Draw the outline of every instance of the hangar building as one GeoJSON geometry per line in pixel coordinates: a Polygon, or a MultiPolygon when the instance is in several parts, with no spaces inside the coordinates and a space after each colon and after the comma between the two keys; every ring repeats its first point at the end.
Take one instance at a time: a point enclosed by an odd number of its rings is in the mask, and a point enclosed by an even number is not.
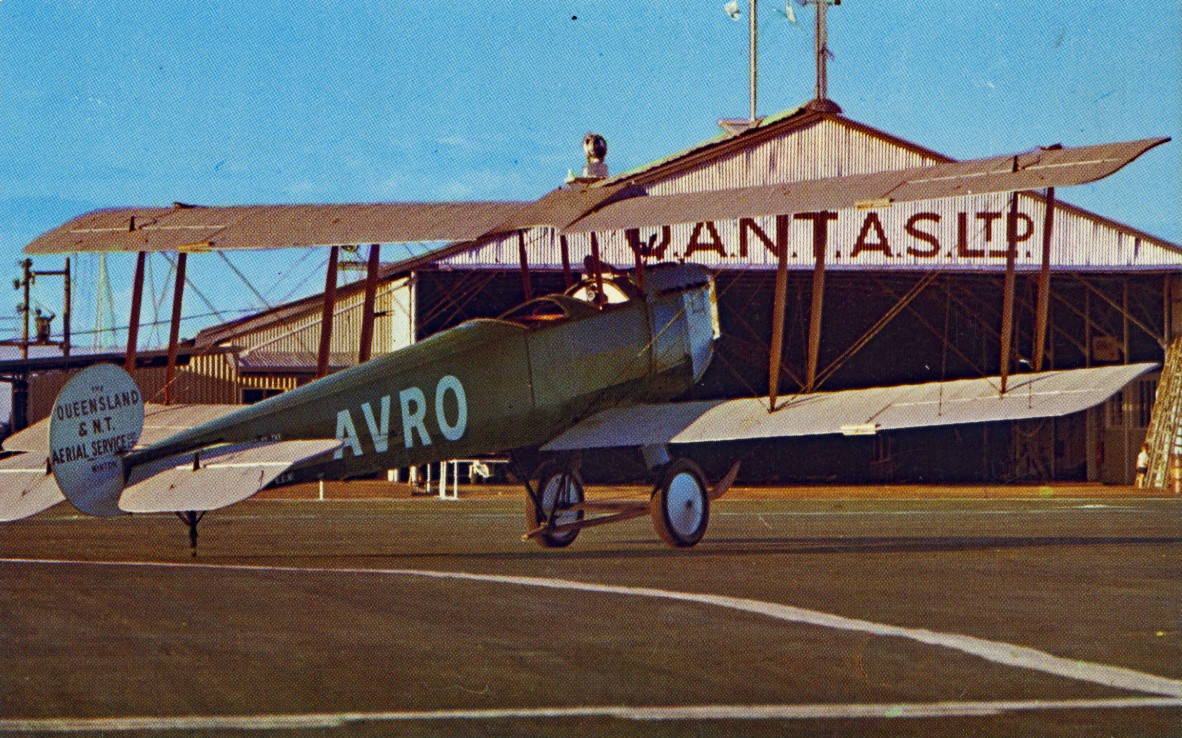
{"type": "MultiPolygon", "coordinates": [[[[796,213],[787,225],[788,310],[778,389],[783,394],[998,375],[1009,241],[1015,241],[1014,337],[1008,371],[1164,361],[1165,349],[1182,329],[1182,247],[1055,199],[1053,192],[965,197],[933,203],[864,203],[855,208],[796,213]],[[1050,282],[1045,354],[1035,357],[1038,281],[1045,254],[1050,282]]],[[[541,227],[429,264],[389,265],[382,271],[374,352],[389,351],[472,317],[495,316],[531,295],[562,289],[576,279],[594,244],[602,262],[619,269],[666,260],[698,262],[716,271],[724,340],[695,397],[758,395],[767,391],[773,281],[779,256],[774,216],[561,237],[541,227]]],[[[883,433],[864,438],[825,437],[709,449],[700,458],[709,468],[712,454],[751,458],[763,481],[1009,481],[1057,479],[1131,482],[1134,457],[1147,432],[1158,376],[1150,372],[1100,407],[1065,418],[883,433]]],[[[937,152],[847,118],[833,102],[823,99],[595,184],[631,181],[653,194],[706,191],[902,169],[952,160],[937,152]]],[[[200,332],[192,344],[193,356],[177,377],[178,402],[252,402],[312,378],[320,329],[320,297],[313,297],[200,332]]],[[[332,368],[355,364],[362,283],[338,289],[332,340],[332,368]]],[[[47,374],[31,385],[30,418],[44,415],[61,380],[47,374]]]]}

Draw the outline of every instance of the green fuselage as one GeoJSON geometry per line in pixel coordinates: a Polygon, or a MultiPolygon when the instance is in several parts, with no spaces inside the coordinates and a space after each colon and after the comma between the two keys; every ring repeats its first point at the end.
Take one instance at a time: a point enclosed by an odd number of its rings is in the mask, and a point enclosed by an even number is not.
{"type": "Polygon", "coordinates": [[[532,301],[501,318],[472,320],[418,343],[176,435],[132,455],[130,464],[192,451],[218,443],[275,440],[338,438],[343,443],[336,451],[296,467],[283,480],[355,476],[375,471],[538,446],[593,412],[616,405],[666,401],[688,389],[706,368],[718,330],[712,282],[699,271],[689,271],[690,279],[665,280],[670,289],[641,291],[628,282],[631,299],[599,308],[575,297],[555,295],[532,301]]]}

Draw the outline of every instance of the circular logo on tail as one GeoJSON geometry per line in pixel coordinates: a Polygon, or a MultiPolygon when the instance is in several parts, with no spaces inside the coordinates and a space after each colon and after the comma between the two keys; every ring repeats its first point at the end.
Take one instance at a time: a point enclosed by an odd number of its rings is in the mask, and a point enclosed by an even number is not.
{"type": "Polygon", "coordinates": [[[142,395],[134,380],[121,368],[112,364],[95,364],[74,375],[65,385],[55,400],[49,424],[50,461],[54,476],[64,495],[81,511],[90,515],[107,516],[122,514],[117,503],[125,482],[120,454],[133,448],[143,428],[144,406],[142,395]]]}

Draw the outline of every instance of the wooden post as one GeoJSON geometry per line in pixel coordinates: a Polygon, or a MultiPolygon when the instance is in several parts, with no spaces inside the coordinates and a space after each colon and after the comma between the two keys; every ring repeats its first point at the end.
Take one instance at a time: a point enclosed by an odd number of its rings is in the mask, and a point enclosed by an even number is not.
{"type": "Polygon", "coordinates": [[[642,254],[639,234],[639,230],[634,228],[625,230],[626,240],[634,254],[634,263],[637,285],[643,292],[645,285],[645,280],[644,259],[642,254]]]}
{"type": "Polygon", "coordinates": [[[1002,320],[1000,336],[1000,363],[1001,395],[1006,392],[1012,352],[1016,252],[1018,192],[1012,194],[1010,211],[1006,229],[1007,239],[1006,268],[1003,286],[1003,297],[1002,320]]]}
{"type": "Polygon", "coordinates": [[[1091,368],[1092,362],[1092,323],[1090,313],[1091,292],[1085,288],[1084,301],[1084,326],[1085,332],[1084,339],[1085,367],[1091,368]]]}
{"type": "Polygon", "coordinates": [[[64,304],[63,323],[62,352],[64,356],[69,357],[71,348],[71,325],[72,303],[71,262],[70,258],[66,258],[64,268],[64,291],[63,300],[64,304]]]}
{"type": "Polygon", "coordinates": [[[596,288],[596,296],[595,301],[597,306],[602,308],[606,302],[603,290],[603,280],[602,265],[597,236],[593,231],[590,235],[591,243],[592,268],[594,273],[596,288]]]}
{"type": "Polygon", "coordinates": [[[532,288],[529,270],[524,231],[518,231],[517,236],[521,276],[524,298],[527,301],[532,299],[532,288]]]}
{"type": "Polygon", "coordinates": [[[814,239],[814,257],[815,261],[811,291],[810,322],[807,351],[806,374],[803,391],[810,394],[815,388],[821,338],[824,285],[825,279],[825,250],[823,240],[814,239]]]}
{"type": "Polygon", "coordinates": [[[167,364],[163,400],[165,405],[171,405],[174,397],[173,386],[175,379],[181,312],[187,264],[187,252],[178,252],[176,267],[168,348],[167,364]]]}
{"type": "Polygon", "coordinates": [[[134,374],[136,368],[137,358],[138,331],[139,329],[145,271],[146,252],[138,252],[133,285],[133,290],[124,369],[130,374],[134,374]]]}
{"type": "Polygon", "coordinates": [[[774,292],[769,361],[769,412],[775,410],[778,392],[778,382],[782,358],[786,305],[787,273],[787,258],[790,242],[790,233],[791,215],[776,215],[777,268],[774,292]]]}
{"type": "Polygon", "coordinates": [[[1122,363],[1126,365],[1130,363],[1129,359],[1130,349],[1130,325],[1129,302],[1129,283],[1127,278],[1123,281],[1122,288],[1122,363]]]}
{"type": "Polygon", "coordinates": [[[372,354],[372,343],[375,314],[377,279],[380,263],[380,244],[371,244],[367,264],[366,281],[364,291],[362,320],[360,328],[360,342],[358,356],[358,363],[364,363],[370,359],[372,354]]]}
{"type": "Polygon", "coordinates": [[[326,273],[323,300],[319,348],[318,354],[316,378],[322,378],[328,374],[336,287],[339,247],[333,245],[331,249],[326,273]]]}
{"type": "Polygon", "coordinates": [[[1052,242],[1055,199],[1054,187],[1046,189],[1041,261],[1038,281],[1036,303],[1036,318],[1033,354],[1033,370],[1038,373],[1043,369],[1047,343],[1050,296],[1050,255],[1052,242]]]}

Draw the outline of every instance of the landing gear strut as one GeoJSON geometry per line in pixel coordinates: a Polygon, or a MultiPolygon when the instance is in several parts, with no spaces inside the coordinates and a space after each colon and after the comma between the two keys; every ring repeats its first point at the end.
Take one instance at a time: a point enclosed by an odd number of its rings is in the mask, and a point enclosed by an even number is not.
{"type": "Polygon", "coordinates": [[[199,513],[195,511],[188,511],[186,512],[176,512],[177,517],[188,527],[191,556],[195,558],[197,554],[198,532],[196,528],[205,515],[205,510],[199,513]]]}
{"type": "Polygon", "coordinates": [[[698,465],[688,459],[670,460],[667,455],[654,466],[659,480],[648,499],[599,500],[585,501],[582,478],[573,466],[551,462],[543,465],[537,474],[536,487],[527,482],[526,520],[528,529],[523,539],[535,539],[542,547],[555,548],[569,546],[583,528],[619,522],[646,515],[651,517],[658,536],[670,547],[687,548],[696,545],[703,537],[708,526],[710,501],[725,494],[737,477],[740,465],[736,461],[713,489],[708,489],[704,474],[698,465]],[[584,518],[586,512],[592,513],[591,517],[584,518]]]}
{"type": "Polygon", "coordinates": [[[559,548],[568,546],[577,538],[579,531],[578,523],[584,518],[584,511],[581,506],[584,501],[583,483],[576,469],[570,469],[561,465],[546,463],[539,469],[536,488],[527,490],[526,521],[529,532],[526,537],[532,537],[542,546],[548,548],[559,548]]]}

